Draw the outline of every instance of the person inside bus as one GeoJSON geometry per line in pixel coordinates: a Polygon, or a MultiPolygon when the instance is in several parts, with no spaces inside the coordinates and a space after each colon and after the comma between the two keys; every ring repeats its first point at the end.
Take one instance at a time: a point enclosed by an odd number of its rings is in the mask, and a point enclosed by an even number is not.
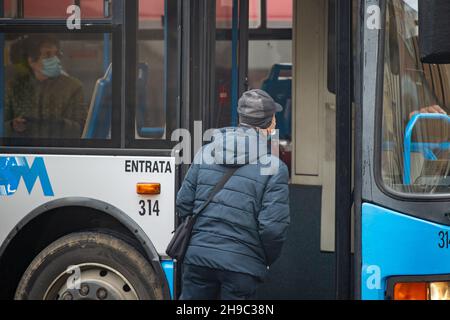
{"type": "Polygon", "coordinates": [[[237,169],[221,190],[198,216],[192,233],[192,237],[183,263],[182,290],[180,300],[237,300],[254,299],[258,285],[266,278],[268,269],[279,256],[290,224],[288,183],[289,175],[287,166],[271,153],[272,147],[267,138],[274,132],[276,126],[275,113],[283,109],[266,92],[256,89],[247,92],[240,98],[238,108],[240,127],[220,129],[213,142],[203,147],[196,157],[193,164],[190,168],[178,194],[176,202],[179,216],[183,218],[197,211],[226,171],[227,165],[237,169]],[[272,159],[276,165],[270,174],[263,173],[260,158],[272,159]],[[257,156],[248,150],[259,142],[261,151],[257,156]],[[212,161],[200,161],[207,158],[212,161]]]}
{"type": "Polygon", "coordinates": [[[80,138],[88,110],[83,103],[83,90],[81,82],[64,72],[60,59],[60,43],[54,36],[40,34],[26,36],[13,43],[10,49],[10,57],[12,65],[12,74],[7,75],[5,105],[5,137],[42,138],[80,138]]]}

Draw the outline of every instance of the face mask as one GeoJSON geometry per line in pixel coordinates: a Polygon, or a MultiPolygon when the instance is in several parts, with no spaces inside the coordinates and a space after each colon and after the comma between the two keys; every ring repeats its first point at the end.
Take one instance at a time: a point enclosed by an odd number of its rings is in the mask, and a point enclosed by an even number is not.
{"type": "Polygon", "coordinates": [[[62,66],[60,61],[58,57],[54,57],[45,59],[44,58],[42,63],[43,65],[42,73],[46,76],[50,78],[58,77],[61,74],[62,70],[62,66]]]}

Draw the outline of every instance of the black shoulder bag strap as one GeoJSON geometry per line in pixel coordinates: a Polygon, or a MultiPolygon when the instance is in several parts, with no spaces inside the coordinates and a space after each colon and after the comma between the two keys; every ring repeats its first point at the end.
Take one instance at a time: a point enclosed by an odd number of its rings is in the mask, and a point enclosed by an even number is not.
{"type": "Polygon", "coordinates": [[[188,248],[193,228],[197,218],[200,214],[207,206],[211,202],[213,198],[224,186],[238,168],[237,166],[232,168],[227,168],[224,175],[218,183],[213,189],[207,200],[200,206],[196,214],[187,217],[185,221],[177,227],[177,229],[173,232],[175,233],[166,250],[166,253],[171,257],[182,263],[183,260],[188,248]]]}
{"type": "Polygon", "coordinates": [[[194,217],[198,217],[203,210],[207,207],[217,193],[224,187],[226,183],[233,175],[239,168],[240,167],[230,167],[232,168],[227,168],[227,170],[224,175],[214,188],[208,198],[199,208],[196,214],[194,214],[194,217]]]}

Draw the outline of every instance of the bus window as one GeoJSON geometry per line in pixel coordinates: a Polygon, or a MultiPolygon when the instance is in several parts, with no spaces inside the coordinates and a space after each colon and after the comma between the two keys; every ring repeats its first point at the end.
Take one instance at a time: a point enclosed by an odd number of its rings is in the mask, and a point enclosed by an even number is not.
{"type": "Polygon", "coordinates": [[[383,183],[390,188],[400,192],[433,194],[446,193],[450,192],[450,118],[447,114],[450,110],[450,65],[430,65],[421,63],[418,48],[418,10],[417,1],[396,0],[388,3],[387,10],[387,35],[385,40],[382,133],[381,171],[383,183]]]}
{"type": "MultiPolygon", "coordinates": [[[[219,29],[232,29],[232,20],[233,14],[232,10],[233,6],[233,0],[216,0],[216,27],[219,29]]],[[[249,28],[254,29],[260,27],[262,23],[261,8],[261,0],[249,0],[249,28]]]]}
{"type": "Polygon", "coordinates": [[[293,19],[292,15],[293,1],[291,0],[267,0],[267,10],[268,14],[267,21],[267,27],[275,29],[282,28],[292,28],[292,23],[293,19]]]}
{"type": "Polygon", "coordinates": [[[148,147],[147,140],[154,140],[154,145],[166,145],[170,143],[172,132],[178,128],[177,119],[178,110],[177,103],[177,64],[173,62],[178,60],[178,31],[177,16],[178,5],[176,0],[159,0],[155,1],[139,0],[139,6],[138,55],[136,85],[136,97],[133,127],[129,134],[134,138],[131,145],[148,147]]]}
{"type": "MultiPolygon", "coordinates": [[[[258,0],[249,0],[249,29],[258,29],[262,27],[272,29],[288,29],[292,28],[292,16],[293,0],[268,0],[264,1],[258,0]],[[265,10],[263,11],[263,6],[265,6],[265,10]]],[[[232,29],[232,10],[233,0],[216,0],[216,10],[217,28],[222,29],[232,29]]]]}
{"type": "Polygon", "coordinates": [[[50,141],[56,146],[66,146],[62,139],[99,139],[110,140],[112,100],[111,94],[112,76],[111,67],[105,70],[103,64],[104,56],[111,56],[110,49],[105,48],[105,34],[63,34],[59,33],[49,34],[40,33],[24,34],[9,34],[5,35],[4,49],[5,63],[2,69],[5,84],[1,110],[3,114],[2,137],[14,140],[5,144],[15,145],[15,139],[21,139],[30,145],[35,139],[50,141]]]}
{"type": "MultiPolygon", "coordinates": [[[[249,8],[248,19],[249,23],[248,42],[248,70],[245,89],[262,89],[268,92],[277,102],[283,106],[284,110],[277,115],[277,126],[280,130],[281,146],[280,155],[290,168],[291,161],[292,81],[292,27],[293,5],[292,0],[279,0],[279,8],[266,1],[249,1],[249,8]],[[271,28],[267,27],[269,21],[273,22],[271,28]]],[[[233,48],[232,35],[229,31],[232,25],[233,17],[233,1],[216,0],[216,20],[215,75],[216,107],[210,115],[210,123],[213,128],[235,125],[232,110],[236,101],[232,102],[233,78],[233,48]]]]}
{"type": "Polygon", "coordinates": [[[216,62],[215,68],[216,90],[216,102],[217,108],[214,108],[212,124],[212,127],[217,128],[226,127],[231,125],[232,111],[231,105],[232,63],[232,47],[231,40],[223,39],[225,40],[217,40],[215,48],[216,62]]]}
{"type": "Polygon", "coordinates": [[[280,73],[277,74],[280,80],[292,78],[292,40],[266,39],[268,40],[251,40],[249,43],[249,65],[248,84],[250,89],[258,88],[262,88],[265,82],[269,79],[275,65],[279,65],[280,73]]]}
{"type": "MultiPolygon", "coordinates": [[[[216,36],[215,57],[216,71],[215,69],[216,95],[216,107],[211,114],[211,126],[215,128],[230,126],[232,122],[232,59],[233,55],[232,50],[232,36],[228,29],[232,29],[233,15],[233,0],[216,0],[216,36]]],[[[262,0],[249,0],[249,28],[254,31],[261,28],[262,24],[262,0]]]]}
{"type": "Polygon", "coordinates": [[[291,148],[292,134],[291,130],[292,116],[292,30],[293,4],[292,0],[278,0],[277,4],[272,1],[266,1],[261,4],[266,6],[265,15],[262,17],[264,22],[261,28],[258,29],[261,36],[255,37],[250,33],[248,52],[248,85],[249,89],[261,88],[270,94],[274,100],[283,107],[283,111],[276,114],[277,128],[279,129],[280,145],[280,157],[288,166],[291,171],[291,148]]]}
{"type": "MultiPolygon", "coordinates": [[[[268,91],[276,101],[284,106],[285,110],[290,110],[291,98],[292,68],[292,26],[293,4],[292,0],[279,0],[283,3],[278,8],[267,1],[249,1],[249,10],[248,75],[247,88],[252,89],[259,88],[268,91]],[[286,28],[283,28],[283,24],[278,24],[277,31],[268,27],[268,21],[274,22],[270,26],[274,26],[283,19],[286,28]]],[[[216,67],[215,73],[216,83],[216,110],[212,116],[212,127],[230,126],[231,122],[231,117],[232,56],[232,41],[231,34],[225,30],[231,28],[233,12],[233,1],[216,0],[216,23],[217,29],[216,40],[216,55],[215,59],[216,67]]],[[[285,115],[284,121],[281,114],[277,117],[278,126],[285,128],[282,139],[290,139],[290,125],[291,119],[289,111],[285,115]]]]}
{"type": "Polygon", "coordinates": [[[139,27],[141,30],[150,29],[163,29],[164,12],[165,0],[154,0],[150,1],[146,0],[139,0],[139,27]]]}
{"type": "MultiPolygon", "coordinates": [[[[75,3],[73,0],[44,0],[46,1],[38,0],[4,0],[4,17],[8,18],[41,19],[65,19],[71,15],[67,13],[67,8],[75,3]]],[[[108,17],[108,14],[105,15],[105,6],[109,5],[112,1],[98,0],[79,0],[81,19],[96,19],[108,17]]]]}
{"type": "Polygon", "coordinates": [[[137,77],[136,88],[137,92],[136,101],[136,126],[135,139],[139,140],[148,139],[166,139],[166,133],[165,82],[165,51],[164,32],[163,27],[165,19],[165,0],[159,0],[155,1],[139,0],[139,25],[138,56],[137,77]]]}

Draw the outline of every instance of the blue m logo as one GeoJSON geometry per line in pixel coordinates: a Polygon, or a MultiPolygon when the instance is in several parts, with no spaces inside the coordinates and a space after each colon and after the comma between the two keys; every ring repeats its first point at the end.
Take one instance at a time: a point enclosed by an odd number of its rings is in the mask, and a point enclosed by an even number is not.
{"type": "Polygon", "coordinates": [[[36,157],[31,167],[29,167],[27,159],[24,157],[0,157],[0,196],[12,196],[17,190],[22,177],[29,194],[31,193],[38,177],[39,179],[45,196],[55,196],[48,176],[43,157],[36,157]]]}

